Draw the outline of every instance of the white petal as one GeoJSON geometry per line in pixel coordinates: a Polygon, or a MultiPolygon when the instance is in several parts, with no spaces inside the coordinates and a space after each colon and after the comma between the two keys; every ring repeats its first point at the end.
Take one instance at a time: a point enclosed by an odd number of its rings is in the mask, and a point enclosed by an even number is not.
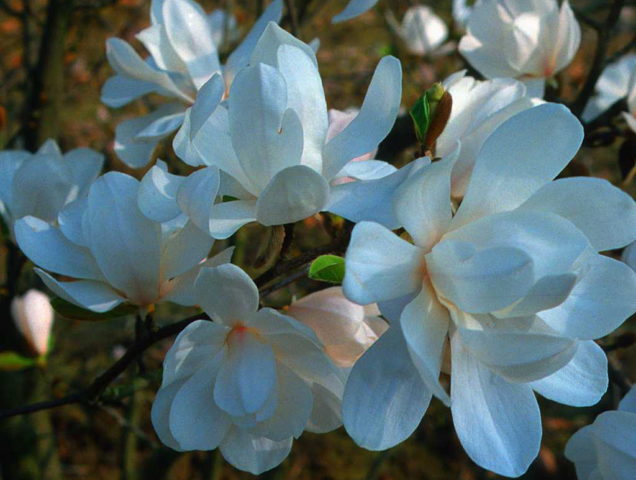
{"type": "Polygon", "coordinates": [[[67,301],[86,309],[101,313],[106,312],[114,308],[126,300],[117,293],[106,284],[101,282],[89,280],[82,280],[70,282],[59,282],[51,276],[42,270],[35,268],[34,270],[46,285],[53,293],[67,301]]]}
{"type": "Polygon", "coordinates": [[[326,388],[319,384],[312,384],[313,403],[313,407],[310,418],[306,426],[306,430],[315,433],[327,433],[341,426],[342,424],[342,418],[341,409],[342,399],[326,388]]]}
{"type": "Polygon", "coordinates": [[[260,223],[267,226],[291,223],[307,218],[323,210],[328,199],[329,187],[324,178],[314,170],[304,165],[296,165],[284,169],[276,174],[259,196],[257,203],[257,218],[260,223]]]}
{"type": "Polygon", "coordinates": [[[157,85],[153,83],[139,80],[122,75],[116,75],[107,79],[102,87],[101,94],[101,101],[108,106],[114,108],[119,108],[142,96],[157,90],[157,85]]]}
{"type": "Polygon", "coordinates": [[[619,410],[632,413],[636,413],[636,388],[631,388],[628,393],[624,396],[619,405],[619,410]]]}
{"type": "Polygon", "coordinates": [[[438,301],[433,290],[430,285],[425,285],[415,299],[405,307],[400,318],[400,324],[412,359],[423,381],[431,392],[446,404],[450,406],[450,398],[439,382],[439,378],[443,351],[447,338],[450,318],[447,310],[438,301]]]}
{"type": "Polygon", "coordinates": [[[422,281],[423,251],[403,240],[381,225],[369,222],[361,222],[354,227],[346,256],[346,267],[343,288],[344,293],[350,300],[363,305],[380,301],[389,300],[404,296],[419,289],[422,281]]]}
{"type": "Polygon", "coordinates": [[[259,296],[257,287],[248,275],[238,266],[228,264],[212,268],[208,267],[202,269],[195,283],[196,294],[198,302],[210,317],[225,324],[232,325],[238,322],[243,322],[258,309],[259,296]]]}
{"type": "Polygon", "coordinates": [[[570,221],[587,236],[595,250],[600,251],[608,250],[622,247],[636,239],[636,203],[629,195],[602,179],[585,177],[559,179],[545,185],[519,207],[525,209],[553,212],[562,216],[570,221]]]}
{"type": "Polygon", "coordinates": [[[171,279],[186,272],[199,264],[202,260],[206,258],[214,242],[212,238],[205,232],[196,227],[192,222],[188,221],[184,227],[177,230],[162,242],[161,265],[161,271],[165,279],[171,279]]]}
{"type": "Polygon", "coordinates": [[[177,192],[176,198],[180,209],[188,216],[193,223],[203,231],[208,232],[210,223],[211,210],[216,198],[218,192],[220,179],[219,174],[219,170],[215,167],[207,167],[194,172],[183,180],[177,192]]]}
{"type": "Polygon", "coordinates": [[[375,6],[378,0],[349,0],[349,2],[346,6],[344,10],[332,18],[332,23],[336,23],[344,21],[349,20],[358,16],[375,6]]]}
{"type": "MultiPolygon", "coordinates": [[[[136,34],[136,37],[150,53],[152,59],[159,69],[170,72],[186,73],[187,70],[185,65],[174,49],[168,37],[164,24],[154,24],[136,34]]],[[[160,2],[153,2],[152,9],[158,8],[160,3],[163,8],[163,0],[160,2]]]]}
{"type": "Polygon", "coordinates": [[[402,87],[402,79],[401,64],[395,57],[387,56],[379,62],[368,89],[362,106],[358,115],[345,129],[326,144],[323,151],[324,156],[323,175],[328,179],[333,178],[344,166],[347,162],[355,158],[375,149],[388,134],[393,126],[400,106],[402,87]]]}
{"type": "Polygon", "coordinates": [[[291,449],[292,442],[291,438],[281,441],[275,441],[262,437],[256,437],[241,429],[234,427],[230,431],[220,446],[220,451],[227,462],[239,469],[258,475],[279,465],[288,455],[291,449]]]}
{"type": "Polygon", "coordinates": [[[59,228],[66,238],[77,245],[84,247],[89,247],[89,241],[86,235],[82,224],[88,203],[86,195],[84,197],[70,203],[58,214],[58,220],[59,228]]]}
{"type": "Polygon", "coordinates": [[[240,200],[220,203],[218,203],[212,206],[209,225],[209,234],[216,239],[226,239],[235,233],[239,228],[248,223],[256,221],[257,213],[257,202],[254,200],[240,200]]]}
{"type": "Polygon", "coordinates": [[[14,232],[19,247],[32,262],[44,269],[66,276],[84,279],[100,279],[101,275],[93,257],[88,250],[71,242],[56,228],[45,222],[34,217],[24,217],[15,223],[14,232]]]}
{"type": "Polygon", "coordinates": [[[575,433],[568,442],[565,449],[565,455],[567,459],[575,463],[577,477],[582,480],[604,480],[598,470],[598,451],[594,436],[594,430],[592,426],[588,425],[575,433]]]}
{"type": "Polygon", "coordinates": [[[608,386],[607,358],[603,350],[593,341],[584,341],[578,343],[578,348],[574,356],[566,366],[546,377],[530,383],[531,387],[541,395],[551,400],[568,405],[580,407],[594,405],[599,401],[606,391],[608,386]]]}
{"type": "Polygon", "coordinates": [[[88,190],[93,181],[97,178],[102,169],[104,162],[104,155],[89,148],[77,148],[67,152],[64,156],[64,160],[71,168],[72,174],[76,184],[79,188],[78,197],[83,196],[88,190]]]}
{"type": "Polygon", "coordinates": [[[418,5],[408,9],[403,19],[399,32],[407,47],[411,53],[422,55],[430,52],[442,44],[448,35],[448,29],[442,19],[435,14],[431,8],[422,5],[418,5]]]}
{"type": "Polygon", "coordinates": [[[171,174],[156,164],[143,177],[140,184],[138,194],[138,205],[143,214],[150,219],[159,222],[163,222],[174,219],[182,212],[176,200],[177,191],[182,184],[185,178],[180,176],[171,174]]]}
{"type": "Polygon", "coordinates": [[[541,440],[541,419],[538,405],[531,388],[525,385],[518,385],[510,383],[491,371],[476,359],[464,348],[458,335],[454,335],[452,339],[451,408],[455,429],[464,449],[477,464],[484,468],[505,476],[517,477],[524,473],[538,454],[541,440]]]}
{"type": "Polygon", "coordinates": [[[636,273],[629,267],[623,263],[605,256],[597,255],[590,262],[589,269],[575,286],[567,300],[557,307],[539,313],[540,317],[553,328],[564,335],[581,339],[595,339],[606,335],[618,328],[624,321],[636,311],[636,298],[633,294],[636,290],[636,273]]]}
{"type": "Polygon", "coordinates": [[[12,186],[15,173],[26,159],[30,157],[30,153],[26,151],[10,150],[7,150],[0,152],[0,201],[10,208],[12,204],[12,186]]]}
{"type": "Polygon", "coordinates": [[[575,55],[579,47],[581,39],[581,32],[580,27],[573,11],[568,1],[566,0],[561,4],[559,15],[559,20],[558,33],[556,45],[553,46],[554,50],[555,60],[554,72],[560,71],[570,63],[575,55]]]}
{"type": "Polygon", "coordinates": [[[170,409],[169,418],[170,432],[182,450],[211,450],[218,447],[223,440],[231,425],[231,418],[215,404],[213,396],[213,388],[216,372],[218,368],[218,361],[210,360],[189,379],[182,386],[175,395],[170,409]]]}
{"type": "Polygon", "coordinates": [[[419,373],[413,364],[399,326],[391,327],[355,364],[348,378],[343,401],[343,417],[346,430],[358,445],[371,450],[383,450],[398,444],[410,436],[419,424],[430,402],[432,395],[421,380],[419,373]]]}
{"type": "Polygon", "coordinates": [[[534,194],[537,190],[550,181],[566,166],[578,150],[583,138],[583,129],[578,120],[562,105],[546,103],[521,112],[502,123],[484,143],[476,160],[471,179],[465,197],[452,223],[455,228],[485,215],[515,208],[534,194]]]}
{"type": "Polygon", "coordinates": [[[180,127],[183,122],[184,114],[183,110],[178,112],[158,118],[138,132],[135,138],[136,140],[145,141],[154,141],[159,140],[172,133],[180,127]]]}
{"type": "Polygon", "coordinates": [[[137,207],[137,201],[139,182],[130,176],[117,172],[110,172],[96,180],[91,188],[88,198],[88,208],[85,215],[88,225],[88,236],[91,250],[103,274],[111,285],[126,294],[133,302],[141,305],[155,301],[159,292],[161,246],[160,241],[161,236],[160,225],[146,218],[137,207]]]}
{"type": "Polygon", "coordinates": [[[228,346],[214,388],[214,398],[219,407],[233,416],[242,416],[256,413],[261,410],[272,393],[277,388],[278,374],[276,368],[276,361],[271,346],[261,341],[256,335],[247,330],[237,330],[231,332],[227,338],[228,346]]]}
{"type": "Polygon", "coordinates": [[[343,177],[349,177],[358,180],[374,180],[383,178],[397,171],[397,169],[392,165],[386,162],[379,160],[361,160],[363,159],[358,160],[354,159],[354,160],[346,164],[337,175],[336,181],[343,177]]]}
{"type": "Polygon", "coordinates": [[[309,46],[273,22],[270,22],[266,27],[255,46],[250,58],[249,64],[263,63],[274,67],[278,67],[278,51],[282,45],[286,45],[296,47],[303,51],[313,62],[317,67],[317,61],[314,50],[309,46]]]}

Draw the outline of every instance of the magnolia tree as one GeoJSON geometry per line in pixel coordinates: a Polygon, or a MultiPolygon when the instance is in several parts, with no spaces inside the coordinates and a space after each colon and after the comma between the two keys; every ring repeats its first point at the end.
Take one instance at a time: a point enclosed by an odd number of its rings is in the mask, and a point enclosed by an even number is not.
{"type": "MultiPolygon", "coordinates": [[[[58,445],[31,469],[23,458],[39,448],[36,425],[18,422],[74,404],[113,416],[123,425],[122,478],[162,478],[179,457],[160,451],[219,451],[199,468],[189,456],[191,478],[221,478],[221,457],[234,468],[257,475],[272,469],[283,477],[290,452],[322,448],[306,440],[293,444],[305,431],[353,440],[360,450],[385,451],[405,442],[427,444],[426,432],[457,439],[462,450],[437,478],[479,478],[480,468],[505,477],[562,478],[628,480],[636,478],[636,390],[631,390],[634,336],[625,322],[636,312],[636,204],[629,193],[634,191],[636,77],[630,11],[618,0],[603,5],[553,0],[479,0],[471,5],[456,0],[447,11],[435,4],[403,8],[400,2],[353,0],[345,4],[275,0],[254,11],[227,1],[211,12],[194,0],[151,0],[146,28],[135,32],[136,42],[110,37],[103,53],[114,73],[101,87],[101,101],[112,108],[147,102],[115,127],[113,145],[105,155],[85,147],[63,151],[53,139],[36,145],[49,132],[55,73],[65,58],[63,45],[50,53],[56,28],[73,20],[76,10],[110,8],[106,5],[50,0],[25,122],[0,153],[0,211],[5,229],[4,337],[0,354],[2,439],[1,472],[7,479],[60,478],[58,445]],[[320,44],[331,34],[379,21],[392,48],[382,57],[368,54],[360,95],[333,101],[334,73],[324,73],[323,61],[339,54],[320,44]],[[56,368],[77,328],[116,349],[111,365],[65,370],[76,377],[57,380],[56,368]],[[542,450],[542,403],[543,410],[573,418],[561,429],[573,436],[569,442],[548,437],[542,450]],[[145,468],[137,455],[142,439],[157,451],[145,468]],[[236,13],[254,13],[252,26],[236,13]],[[61,320],[52,336],[54,309],[61,320]],[[124,332],[99,328],[114,323],[124,332]]],[[[30,27],[28,2],[0,2],[1,11],[30,27]]],[[[61,437],[66,422],[44,416],[45,424],[61,437]]],[[[376,478],[385,455],[377,454],[367,478],[376,478]]]]}

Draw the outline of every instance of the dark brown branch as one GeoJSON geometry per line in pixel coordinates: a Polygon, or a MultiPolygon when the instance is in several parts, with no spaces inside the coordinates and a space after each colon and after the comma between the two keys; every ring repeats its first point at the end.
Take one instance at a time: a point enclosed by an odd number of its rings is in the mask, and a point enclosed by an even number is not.
{"type": "Polygon", "coordinates": [[[12,7],[9,3],[4,0],[0,0],[0,10],[5,12],[8,15],[19,18],[23,14],[20,11],[12,7]]]}

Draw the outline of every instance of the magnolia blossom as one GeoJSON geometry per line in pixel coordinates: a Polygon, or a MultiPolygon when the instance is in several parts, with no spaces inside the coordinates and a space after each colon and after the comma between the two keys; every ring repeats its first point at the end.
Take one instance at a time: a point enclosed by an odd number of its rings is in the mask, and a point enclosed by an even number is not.
{"type": "Polygon", "coordinates": [[[311,328],[324,345],[326,352],[336,364],[342,367],[351,367],[360,356],[384,333],[388,326],[381,316],[376,304],[362,306],[354,303],[345,298],[340,287],[332,287],[308,295],[290,305],[286,313],[311,328]]]}
{"type": "Polygon", "coordinates": [[[81,307],[98,312],[107,311],[126,301],[144,308],[160,301],[170,301],[183,305],[194,305],[192,285],[202,265],[215,265],[229,261],[231,250],[227,250],[216,257],[201,263],[207,257],[213,241],[182,215],[165,222],[153,221],[139,207],[140,183],[134,178],[119,172],[110,172],[96,180],[85,198],[69,204],[58,216],[58,226],[51,225],[37,218],[28,216],[15,223],[15,234],[18,245],[29,259],[39,266],[36,271],[45,284],[58,296],[81,307]],[[53,278],[47,271],[73,280],[53,278]]]}
{"type": "MultiPolygon", "coordinates": [[[[217,10],[208,16],[197,2],[190,0],[151,0],[151,25],[136,36],[150,54],[144,61],[127,42],[117,38],[110,38],[107,42],[107,57],[116,74],[103,85],[102,101],[110,107],[120,107],[142,96],[153,92],[176,101],[165,104],[150,114],[122,122],[116,127],[115,151],[126,164],[134,168],[140,168],[148,163],[158,142],[178,129],[184,120],[185,109],[194,102],[202,86],[215,74],[222,74],[228,87],[236,72],[247,64],[251,51],[263,30],[269,21],[278,21],[282,14],[282,0],[274,0],[265,11],[241,44],[230,55],[225,66],[221,65],[218,54],[218,48],[223,41],[225,28],[235,25],[234,20],[217,10]]],[[[230,35],[236,35],[230,30],[230,35]]]]}
{"type": "Polygon", "coordinates": [[[628,97],[636,84],[636,54],[631,54],[623,57],[619,60],[607,66],[603,71],[596,84],[596,93],[588,102],[583,113],[583,119],[587,122],[592,121],[604,112],[615,103],[623,98],[628,97]]]}
{"type": "Polygon", "coordinates": [[[629,88],[629,91],[627,99],[628,112],[622,112],[622,114],[629,127],[632,131],[636,133],[636,69],[634,69],[629,88]]]}
{"type": "Polygon", "coordinates": [[[565,454],[568,459],[575,463],[578,480],[633,480],[636,470],[636,387],[632,387],[620,403],[618,410],[605,412],[599,415],[593,423],[581,429],[571,437],[566,447],[565,454]]]}
{"type": "Polygon", "coordinates": [[[11,304],[11,310],[14,321],[17,328],[24,337],[32,349],[39,355],[44,355],[48,352],[50,336],[54,318],[54,312],[47,295],[35,289],[30,289],[22,296],[15,296],[11,304]]]}
{"type": "Polygon", "coordinates": [[[339,401],[343,387],[341,375],[322,350],[322,346],[311,330],[290,317],[268,308],[258,310],[259,298],[257,287],[245,272],[232,264],[211,268],[203,268],[195,284],[196,300],[214,321],[195,321],[180,334],[165,358],[162,384],[152,408],[152,422],[161,441],[175,450],[210,450],[218,447],[226,460],[237,468],[259,474],[276,466],[288,455],[293,441],[305,430],[322,433],[335,429],[340,425],[339,401]]]}
{"type": "Polygon", "coordinates": [[[539,452],[542,422],[534,392],[561,403],[578,406],[595,404],[607,388],[606,355],[593,340],[611,332],[636,310],[636,274],[626,264],[595,252],[623,247],[636,238],[636,204],[628,195],[603,180],[588,177],[553,180],[577,152],[584,135],[579,121],[562,105],[543,104],[521,112],[502,123],[482,145],[460,207],[452,206],[450,174],[454,159],[444,159],[422,168],[400,188],[393,207],[413,244],[372,222],[360,222],[354,229],[346,256],[345,295],[358,304],[378,303],[382,312],[392,321],[389,330],[358,360],[349,377],[343,402],[344,426],[357,443],[369,449],[385,449],[402,441],[415,430],[434,394],[450,406],[457,435],[470,457],[481,466],[507,476],[520,476],[539,452]],[[438,380],[444,356],[449,359],[450,395],[438,380]]]}
{"type": "Polygon", "coordinates": [[[78,148],[63,154],[54,140],[47,140],[34,155],[26,151],[10,150],[0,152],[0,213],[8,228],[12,231],[15,220],[25,216],[33,216],[50,223],[55,221],[59,212],[64,206],[85,195],[90,185],[100,173],[104,160],[102,155],[88,148],[78,148]]]}
{"type": "Polygon", "coordinates": [[[460,41],[459,50],[469,63],[487,78],[508,77],[518,78],[525,81],[535,96],[542,97],[545,79],[553,76],[571,62],[580,44],[580,28],[568,1],[564,0],[559,8],[557,0],[482,0],[474,6],[467,25],[467,33],[460,41]]]}
{"type": "Polygon", "coordinates": [[[416,55],[424,55],[429,53],[441,45],[448,38],[448,29],[442,19],[434,13],[432,9],[425,6],[420,5],[409,8],[406,13],[400,25],[392,14],[387,17],[387,18],[394,31],[402,40],[409,51],[416,55]]]}
{"type": "Polygon", "coordinates": [[[364,13],[372,8],[377,4],[378,0],[349,0],[349,1],[344,10],[332,18],[332,23],[338,23],[344,21],[349,20],[358,16],[364,13]]]}
{"type": "Polygon", "coordinates": [[[359,113],[340,133],[328,140],[329,121],[322,84],[313,50],[271,22],[255,48],[248,67],[240,71],[234,82],[227,102],[222,102],[223,86],[220,77],[214,77],[203,87],[206,91],[192,108],[189,121],[175,138],[175,151],[197,150],[198,154],[181,156],[188,164],[212,167],[197,171],[181,183],[177,197],[182,210],[201,228],[216,238],[227,238],[243,225],[255,221],[268,226],[295,222],[324,210],[332,211],[351,220],[372,219],[398,227],[386,200],[409,173],[410,167],[399,172],[386,163],[375,160],[353,161],[375,149],[390,131],[399,110],[401,91],[401,71],[399,61],[393,57],[385,57],[378,65],[359,113]],[[233,197],[233,201],[214,204],[218,193],[233,197]],[[361,181],[344,184],[337,179],[348,177],[361,181]]]}
{"type": "Polygon", "coordinates": [[[452,110],[447,124],[435,144],[435,154],[439,157],[448,157],[456,151],[457,162],[453,165],[451,183],[453,197],[460,198],[464,195],[476,157],[483,143],[498,126],[513,115],[533,106],[533,101],[527,94],[525,85],[521,82],[508,78],[480,81],[466,75],[464,70],[452,75],[443,82],[444,87],[452,97],[452,110]]]}
{"type": "MultiPolygon", "coordinates": [[[[454,22],[457,27],[464,27],[466,24],[472,12],[474,6],[469,6],[467,0],[452,0],[452,14],[454,22]]],[[[476,0],[475,3],[478,1],[480,0],[476,0]]]]}

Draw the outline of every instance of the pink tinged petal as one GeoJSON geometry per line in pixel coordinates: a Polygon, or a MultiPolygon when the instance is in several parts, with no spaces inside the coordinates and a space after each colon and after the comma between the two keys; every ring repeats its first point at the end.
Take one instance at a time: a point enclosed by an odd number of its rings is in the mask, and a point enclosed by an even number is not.
{"type": "Polygon", "coordinates": [[[277,363],[277,383],[278,395],[276,409],[272,416],[266,420],[259,422],[255,428],[250,430],[253,435],[266,437],[275,441],[282,441],[291,437],[298,438],[303,432],[311,414],[313,405],[312,392],[308,384],[286,366],[277,363]]]}
{"type": "Polygon", "coordinates": [[[629,195],[615,187],[605,180],[585,177],[559,179],[545,185],[518,208],[522,210],[535,210],[555,213],[569,220],[587,236],[594,249],[598,251],[603,251],[622,247],[636,239],[636,203],[629,195]]]}
{"type": "Polygon", "coordinates": [[[214,204],[211,209],[208,231],[211,236],[217,239],[226,239],[233,235],[240,227],[257,220],[257,204],[256,200],[238,200],[214,204]]]}
{"type": "Polygon", "coordinates": [[[387,56],[382,59],[377,66],[358,115],[345,129],[326,144],[323,151],[324,158],[323,173],[326,179],[331,179],[351,160],[377,148],[381,141],[387,136],[394,124],[400,106],[402,87],[402,79],[401,64],[395,57],[387,56]]]}
{"type": "Polygon", "coordinates": [[[146,218],[137,207],[137,201],[139,182],[130,176],[117,172],[110,172],[101,177],[92,185],[88,198],[88,207],[85,215],[91,250],[103,275],[113,287],[124,292],[133,303],[143,305],[155,302],[159,293],[161,244],[161,225],[146,218]]]}
{"type": "Polygon", "coordinates": [[[369,10],[375,6],[378,0],[349,0],[349,1],[344,10],[343,10],[332,18],[332,23],[337,23],[349,20],[354,18],[364,13],[369,10]]]}
{"type": "Polygon", "coordinates": [[[484,313],[495,311],[510,305],[527,294],[534,283],[533,260],[521,249],[510,247],[493,247],[479,250],[471,243],[449,239],[441,242],[426,257],[428,271],[437,292],[465,312],[484,313]]]}
{"type": "Polygon", "coordinates": [[[194,224],[204,232],[209,232],[210,224],[211,210],[217,196],[219,188],[220,180],[219,170],[215,167],[207,167],[194,172],[183,180],[177,191],[176,198],[180,210],[187,215],[194,224]]]}
{"type": "Polygon", "coordinates": [[[102,87],[101,94],[101,102],[112,108],[119,108],[133,101],[140,97],[155,91],[159,88],[153,83],[130,78],[126,76],[118,74],[107,79],[102,87]]]}
{"type": "Polygon", "coordinates": [[[106,284],[98,281],[88,280],[82,280],[70,282],[59,282],[47,273],[42,270],[35,268],[34,270],[42,280],[47,287],[56,295],[76,305],[99,313],[106,312],[126,301],[126,299],[121,296],[106,284]]]}
{"type": "Polygon", "coordinates": [[[176,200],[177,192],[185,179],[186,178],[168,173],[166,164],[159,161],[156,165],[151,168],[144,176],[141,181],[138,193],[138,205],[143,214],[150,219],[159,222],[165,222],[173,219],[182,213],[176,200]]]}
{"type": "Polygon", "coordinates": [[[233,146],[243,170],[248,173],[250,181],[257,185],[261,190],[265,188],[274,175],[287,167],[299,164],[303,148],[302,126],[295,112],[287,109],[287,89],[284,77],[273,67],[260,63],[241,70],[233,83],[229,98],[229,123],[233,146]]]}
{"type": "Polygon", "coordinates": [[[450,175],[453,164],[452,159],[437,162],[425,167],[410,178],[400,188],[394,201],[394,209],[400,223],[412,237],[416,245],[428,252],[447,230],[451,220],[450,175]]]}
{"type": "Polygon", "coordinates": [[[607,358],[602,348],[593,341],[578,342],[578,347],[574,356],[567,365],[548,376],[530,383],[530,385],[536,392],[549,399],[563,404],[580,407],[595,405],[605,393],[608,387],[607,358]]]}
{"type": "Polygon", "coordinates": [[[557,175],[569,162],[576,153],[583,139],[583,130],[581,124],[566,108],[561,105],[547,103],[521,112],[507,120],[496,129],[483,145],[477,159],[465,197],[452,223],[452,227],[456,228],[485,215],[516,208],[557,175]]]}
{"type": "Polygon", "coordinates": [[[425,285],[415,299],[405,307],[400,318],[400,322],[406,342],[410,356],[424,383],[430,391],[449,407],[451,400],[448,394],[440,384],[439,379],[443,350],[446,343],[450,318],[447,310],[438,301],[433,290],[429,285],[425,285]]]}
{"type": "Polygon", "coordinates": [[[541,312],[539,316],[551,327],[565,336],[587,340],[599,338],[611,333],[636,311],[636,299],[634,295],[636,288],[636,274],[630,267],[619,261],[600,255],[596,255],[590,260],[588,269],[582,276],[572,291],[567,300],[555,308],[541,312]]]}
{"type": "Polygon", "coordinates": [[[214,380],[219,367],[217,361],[211,359],[189,379],[185,381],[174,397],[169,414],[169,424],[170,432],[181,450],[211,450],[218,447],[226,435],[232,424],[230,417],[216,405],[213,396],[214,380]]]}
{"type": "Polygon", "coordinates": [[[343,400],[343,411],[344,425],[348,433],[358,445],[370,450],[382,450],[387,449],[407,439],[418,426],[430,402],[432,395],[423,382],[418,371],[413,364],[399,326],[394,325],[358,360],[352,369],[348,379],[343,400]]]}
{"type": "Polygon", "coordinates": [[[276,441],[263,437],[259,437],[252,435],[248,432],[234,426],[220,445],[220,450],[225,460],[236,468],[250,473],[254,475],[258,475],[277,466],[289,455],[293,439],[291,438],[280,441],[276,441]]]}
{"type": "Polygon", "coordinates": [[[346,256],[346,271],[343,283],[343,291],[350,300],[363,305],[376,302],[395,299],[416,291],[421,287],[422,279],[423,252],[418,248],[403,240],[381,225],[369,222],[360,222],[354,228],[346,256]]]}
{"type": "Polygon", "coordinates": [[[276,360],[271,346],[261,341],[256,335],[241,327],[237,327],[228,335],[228,342],[227,353],[222,362],[214,388],[214,398],[218,406],[231,415],[238,416],[253,414],[259,411],[265,404],[272,392],[276,388],[278,376],[276,369],[276,360]]]}
{"type": "Polygon", "coordinates": [[[198,3],[186,0],[165,0],[163,4],[163,20],[167,36],[175,51],[184,63],[197,90],[214,74],[221,71],[218,54],[211,30],[207,21],[207,16],[198,3]]]}
{"type": "Polygon", "coordinates": [[[228,325],[233,325],[244,322],[257,311],[259,299],[258,289],[249,276],[239,267],[229,264],[225,264],[213,268],[209,267],[202,268],[200,273],[195,283],[197,301],[210,317],[219,322],[228,325]]]}
{"type": "Polygon", "coordinates": [[[32,262],[44,269],[66,276],[83,279],[101,279],[101,273],[93,257],[87,249],[73,243],[66,238],[60,230],[41,220],[34,217],[25,217],[14,223],[14,233],[19,247],[32,262]]]}
{"type": "Polygon", "coordinates": [[[257,212],[257,220],[264,225],[278,225],[295,222],[311,216],[323,210],[329,197],[329,186],[324,178],[314,170],[304,165],[295,165],[278,172],[260,194],[256,204],[257,212]]]}
{"type": "Polygon", "coordinates": [[[455,333],[451,341],[452,362],[451,385],[451,408],[455,429],[462,445],[472,460],[482,467],[502,475],[516,477],[524,473],[538,454],[541,440],[541,419],[538,405],[530,386],[510,383],[492,371],[473,356],[469,352],[463,345],[459,335],[455,333]]]}

